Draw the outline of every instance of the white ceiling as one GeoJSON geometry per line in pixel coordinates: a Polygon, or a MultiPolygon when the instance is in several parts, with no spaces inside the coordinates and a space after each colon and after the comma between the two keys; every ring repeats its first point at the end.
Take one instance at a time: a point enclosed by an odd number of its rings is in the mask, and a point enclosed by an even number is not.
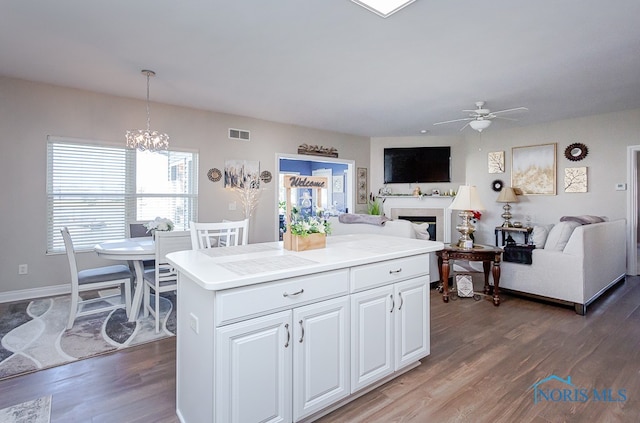
{"type": "MultiPolygon", "coordinates": [[[[1,0],[0,5],[0,75],[142,99],[147,91],[142,69],[153,69],[158,75],[151,80],[151,100],[160,102],[366,136],[393,136],[416,135],[424,128],[434,135],[456,134],[463,123],[433,126],[434,122],[465,117],[461,109],[473,109],[475,101],[484,100],[491,111],[524,106],[530,111],[517,114],[518,122],[497,121],[486,131],[640,107],[640,0],[561,0],[518,1],[508,0],[418,0],[385,20],[348,0],[90,0],[1,0]]],[[[154,121],[154,128],[162,130],[161,122],[154,121]]]]}

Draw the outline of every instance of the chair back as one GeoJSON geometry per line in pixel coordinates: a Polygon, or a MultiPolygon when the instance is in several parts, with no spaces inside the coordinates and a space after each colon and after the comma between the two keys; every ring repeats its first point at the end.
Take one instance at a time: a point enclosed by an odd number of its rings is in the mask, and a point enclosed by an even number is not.
{"type": "Polygon", "coordinates": [[[144,226],[146,222],[131,222],[128,227],[129,229],[128,238],[146,237],[150,237],[151,235],[148,231],[146,227],[144,226]]]}
{"type": "Polygon", "coordinates": [[[248,219],[240,221],[228,221],[208,223],[200,222],[190,222],[190,228],[192,244],[193,249],[199,249],[217,247],[244,245],[248,244],[248,219]]]}
{"type": "Polygon", "coordinates": [[[74,292],[77,291],[78,283],[78,272],[77,263],[75,255],[75,251],[72,240],[69,231],[67,227],[62,227],[61,231],[69,264],[71,274],[72,282],[72,289],[74,292]]]}
{"type": "Polygon", "coordinates": [[[167,262],[166,255],[173,252],[188,250],[192,249],[191,236],[190,231],[156,231],[155,236],[155,263],[156,281],[160,282],[172,280],[176,280],[176,273],[172,266],[167,262]]]}

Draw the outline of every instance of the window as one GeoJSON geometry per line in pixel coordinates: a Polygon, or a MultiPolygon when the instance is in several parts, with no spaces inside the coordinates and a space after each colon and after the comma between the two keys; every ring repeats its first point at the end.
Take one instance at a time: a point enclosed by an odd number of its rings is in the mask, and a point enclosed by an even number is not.
{"type": "Polygon", "coordinates": [[[107,240],[125,238],[126,228],[129,222],[153,220],[156,216],[170,218],[175,224],[175,230],[186,230],[190,220],[197,220],[197,153],[191,152],[167,151],[151,153],[128,149],[124,147],[107,145],[49,137],[47,148],[47,177],[48,219],[47,253],[64,252],[64,246],[59,229],[68,226],[74,239],[74,245],[78,250],[92,249],[95,244],[107,240]]]}

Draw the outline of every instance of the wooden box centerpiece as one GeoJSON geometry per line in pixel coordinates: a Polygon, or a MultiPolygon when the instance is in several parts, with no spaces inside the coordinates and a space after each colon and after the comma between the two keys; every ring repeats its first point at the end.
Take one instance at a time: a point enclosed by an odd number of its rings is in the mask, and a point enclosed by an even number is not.
{"type": "Polygon", "coordinates": [[[286,189],[286,201],[285,224],[286,230],[283,236],[283,243],[285,249],[293,251],[302,251],[323,248],[326,246],[326,226],[323,219],[317,216],[301,216],[291,203],[291,189],[315,189],[317,192],[316,199],[321,199],[321,190],[327,188],[327,178],[323,177],[304,176],[294,175],[284,175],[284,186],[286,189]],[[308,229],[300,229],[304,227],[308,229]],[[294,227],[292,231],[292,224],[294,227]]]}

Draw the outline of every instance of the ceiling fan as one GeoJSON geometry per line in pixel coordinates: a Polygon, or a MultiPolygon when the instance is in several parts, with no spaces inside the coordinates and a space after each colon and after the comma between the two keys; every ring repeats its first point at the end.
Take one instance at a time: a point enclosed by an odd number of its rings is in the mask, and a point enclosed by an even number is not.
{"type": "Polygon", "coordinates": [[[464,130],[467,126],[471,126],[471,128],[479,132],[481,132],[490,126],[493,119],[518,120],[497,115],[500,114],[521,111],[528,111],[527,107],[520,107],[492,112],[492,111],[485,107],[485,101],[479,101],[475,103],[477,109],[469,110],[462,110],[469,113],[469,117],[433,123],[435,125],[446,124],[456,122],[468,121],[460,130],[460,131],[464,130]]]}

